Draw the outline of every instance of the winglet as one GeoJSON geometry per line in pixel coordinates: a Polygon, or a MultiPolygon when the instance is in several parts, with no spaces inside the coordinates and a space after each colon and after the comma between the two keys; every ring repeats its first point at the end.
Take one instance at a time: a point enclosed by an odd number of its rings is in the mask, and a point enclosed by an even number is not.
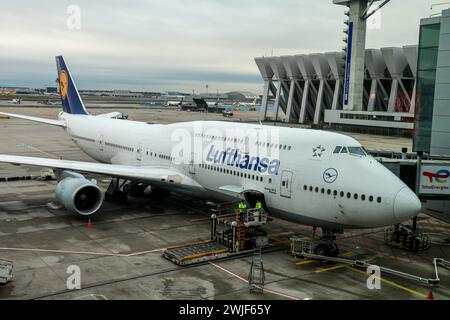
{"type": "Polygon", "coordinates": [[[64,112],[74,114],[80,114],[84,115],[88,114],[82,101],[78,91],[72,77],[62,56],[56,56],[56,62],[57,66],[59,87],[60,91],[60,95],[64,112]]]}

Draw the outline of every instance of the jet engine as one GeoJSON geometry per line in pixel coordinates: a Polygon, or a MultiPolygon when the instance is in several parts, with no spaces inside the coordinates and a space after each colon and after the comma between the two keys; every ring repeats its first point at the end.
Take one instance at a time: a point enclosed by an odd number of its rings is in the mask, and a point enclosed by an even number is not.
{"type": "Polygon", "coordinates": [[[77,214],[85,216],[91,215],[98,211],[102,204],[103,200],[103,194],[100,188],[96,184],[96,180],[88,180],[82,175],[78,173],[67,171],[63,171],[59,178],[60,181],[56,188],[56,196],[59,202],[68,210],[77,214]]]}

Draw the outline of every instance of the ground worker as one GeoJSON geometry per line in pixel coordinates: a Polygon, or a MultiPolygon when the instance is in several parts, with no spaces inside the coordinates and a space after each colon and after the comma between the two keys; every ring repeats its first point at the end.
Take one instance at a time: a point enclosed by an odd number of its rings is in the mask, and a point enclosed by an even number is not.
{"type": "Polygon", "coordinates": [[[255,209],[256,209],[254,213],[254,215],[255,221],[259,221],[260,219],[262,208],[262,204],[258,199],[255,205],[255,209]]]}
{"type": "Polygon", "coordinates": [[[246,201],[241,201],[238,206],[240,214],[240,220],[243,221],[244,215],[245,211],[246,213],[247,206],[245,202],[246,201]]]}

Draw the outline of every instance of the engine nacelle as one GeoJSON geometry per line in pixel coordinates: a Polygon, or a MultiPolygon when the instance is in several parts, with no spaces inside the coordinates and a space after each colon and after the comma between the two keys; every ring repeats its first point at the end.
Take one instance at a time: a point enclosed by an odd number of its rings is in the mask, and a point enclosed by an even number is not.
{"type": "Polygon", "coordinates": [[[80,174],[74,172],[64,171],[60,177],[60,181],[55,190],[57,199],[67,210],[85,216],[91,215],[98,211],[102,204],[103,200],[103,194],[100,188],[92,181],[88,180],[80,174]]]}

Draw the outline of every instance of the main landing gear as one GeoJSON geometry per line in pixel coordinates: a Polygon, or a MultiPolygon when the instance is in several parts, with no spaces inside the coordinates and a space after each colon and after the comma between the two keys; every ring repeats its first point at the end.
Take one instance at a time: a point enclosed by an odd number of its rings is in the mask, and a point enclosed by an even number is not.
{"type": "Polygon", "coordinates": [[[147,185],[126,180],[121,183],[119,178],[113,178],[105,193],[105,200],[109,202],[118,203],[126,203],[129,196],[136,197],[140,197],[144,195],[144,192],[147,187],[147,185]]]}
{"type": "Polygon", "coordinates": [[[339,249],[334,241],[336,238],[335,233],[342,233],[342,230],[337,230],[325,228],[322,228],[322,234],[320,238],[316,240],[315,234],[316,230],[316,226],[313,229],[313,240],[314,238],[313,247],[313,252],[318,255],[333,257],[337,257],[339,254],[339,249]]]}

